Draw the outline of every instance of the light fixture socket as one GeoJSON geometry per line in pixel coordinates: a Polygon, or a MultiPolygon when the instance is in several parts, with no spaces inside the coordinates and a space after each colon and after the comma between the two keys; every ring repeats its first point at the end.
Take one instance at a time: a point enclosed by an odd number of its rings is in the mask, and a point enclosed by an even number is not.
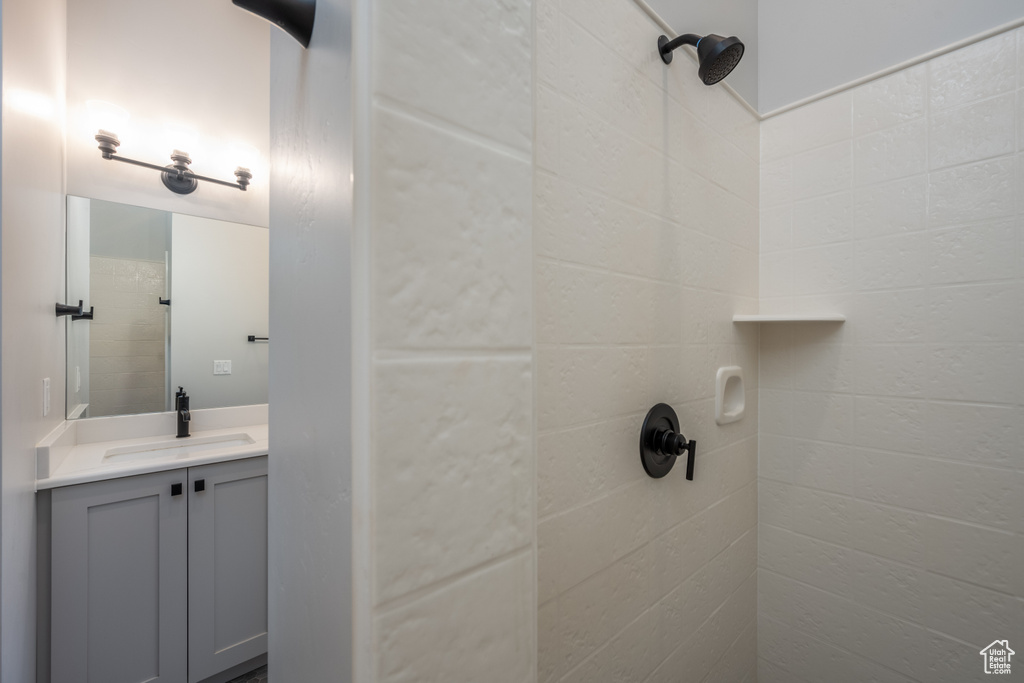
{"type": "Polygon", "coordinates": [[[253,176],[248,168],[238,167],[234,173],[238,184],[243,191],[246,191],[249,184],[253,176]]]}
{"type": "Polygon", "coordinates": [[[170,156],[171,160],[174,162],[173,166],[183,171],[187,170],[192,161],[187,152],[175,149],[170,156]]]}
{"type": "Polygon", "coordinates": [[[120,144],[119,138],[114,133],[103,130],[99,130],[95,137],[96,141],[104,159],[109,159],[117,152],[117,148],[120,144]]]}
{"type": "Polygon", "coordinates": [[[195,191],[199,183],[188,168],[192,161],[187,152],[174,150],[170,157],[174,163],[165,167],[171,170],[163,172],[161,177],[164,185],[173,192],[180,194],[189,194],[195,191]]]}

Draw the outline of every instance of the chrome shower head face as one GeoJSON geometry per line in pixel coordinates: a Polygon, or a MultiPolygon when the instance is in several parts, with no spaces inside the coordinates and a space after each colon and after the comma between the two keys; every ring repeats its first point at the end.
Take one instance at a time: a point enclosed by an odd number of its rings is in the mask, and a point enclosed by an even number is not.
{"type": "Polygon", "coordinates": [[[722,80],[732,72],[740,61],[744,53],[745,45],[735,36],[726,38],[713,34],[709,34],[701,39],[697,45],[699,65],[698,75],[705,85],[713,85],[722,80]]]}

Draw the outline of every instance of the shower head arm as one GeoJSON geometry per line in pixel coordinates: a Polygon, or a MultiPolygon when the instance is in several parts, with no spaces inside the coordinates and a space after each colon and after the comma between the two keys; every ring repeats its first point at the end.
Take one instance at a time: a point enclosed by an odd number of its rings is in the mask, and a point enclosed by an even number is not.
{"type": "Polygon", "coordinates": [[[683,34],[671,40],[666,36],[662,35],[658,41],[659,52],[661,57],[665,64],[670,64],[672,60],[673,51],[683,45],[691,45],[696,47],[703,37],[695,34],[683,34]]]}
{"type": "Polygon", "coordinates": [[[666,42],[662,43],[659,40],[659,50],[662,57],[672,52],[676,49],[684,45],[688,45],[697,46],[703,36],[692,34],[683,34],[671,40],[666,39],[666,42]]]}

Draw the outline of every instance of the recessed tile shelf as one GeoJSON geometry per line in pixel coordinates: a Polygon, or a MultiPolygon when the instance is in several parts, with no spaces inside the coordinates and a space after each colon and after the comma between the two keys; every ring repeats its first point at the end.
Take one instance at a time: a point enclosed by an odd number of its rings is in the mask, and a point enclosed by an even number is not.
{"type": "Polygon", "coordinates": [[[733,315],[733,323],[762,323],[785,322],[834,322],[841,323],[846,321],[845,316],[840,314],[796,314],[792,315],[782,314],[757,314],[753,315],[733,315]]]}

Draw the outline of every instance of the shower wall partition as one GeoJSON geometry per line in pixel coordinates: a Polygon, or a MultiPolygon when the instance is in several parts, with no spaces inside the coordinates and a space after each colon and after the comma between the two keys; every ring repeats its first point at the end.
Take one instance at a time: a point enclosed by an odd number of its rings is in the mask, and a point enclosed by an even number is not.
{"type": "Polygon", "coordinates": [[[760,683],[822,680],[853,683],[866,680],[955,682],[983,678],[982,649],[995,640],[1019,636],[1024,619],[1024,480],[1024,345],[1022,236],[1024,160],[1024,29],[1002,34],[765,121],[762,125],[760,290],[762,313],[841,310],[849,320],[844,326],[762,326],[760,404],[758,630],[760,683]]]}

